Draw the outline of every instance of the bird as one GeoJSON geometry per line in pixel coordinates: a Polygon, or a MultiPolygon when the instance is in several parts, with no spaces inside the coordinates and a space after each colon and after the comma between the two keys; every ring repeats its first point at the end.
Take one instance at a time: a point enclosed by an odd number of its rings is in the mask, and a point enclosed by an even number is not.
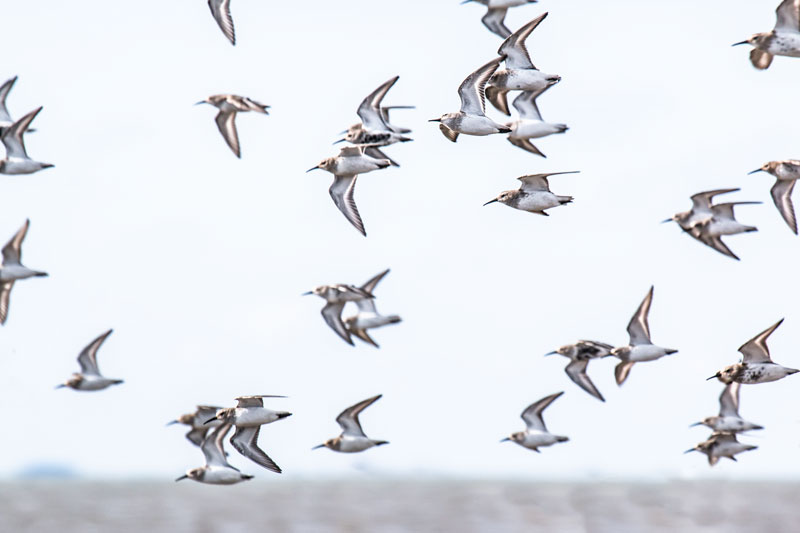
{"type": "Polygon", "coordinates": [[[545,397],[530,405],[522,412],[521,417],[527,426],[525,431],[515,432],[500,442],[511,441],[519,445],[537,452],[541,452],[538,448],[552,445],[556,443],[569,441],[568,437],[553,434],[548,431],[542,418],[542,412],[556,399],[563,395],[563,391],[545,397]]]}
{"type": "Polygon", "coordinates": [[[167,423],[167,425],[181,424],[191,426],[190,431],[186,433],[186,438],[191,442],[197,446],[201,446],[208,430],[221,424],[219,420],[208,421],[209,417],[214,417],[216,413],[222,407],[202,405],[198,405],[194,412],[181,415],[178,418],[167,423]]]}
{"type": "MultiPolygon", "coordinates": [[[[347,330],[353,335],[365,342],[379,349],[379,345],[368,335],[367,330],[401,322],[401,318],[396,315],[382,315],[377,312],[373,298],[365,298],[355,301],[358,308],[358,313],[344,319],[344,324],[347,330]]],[[[359,288],[372,295],[375,287],[391,269],[386,269],[369,280],[359,288]]]]}
{"type": "Polygon", "coordinates": [[[324,299],[326,303],[321,312],[324,319],[330,328],[346,342],[351,345],[354,345],[349,332],[343,323],[341,315],[344,307],[347,302],[354,302],[363,299],[370,299],[375,297],[372,294],[360,288],[346,284],[335,284],[333,285],[325,285],[319,286],[310,291],[303,293],[303,295],[316,295],[324,299]]]}
{"type": "Polygon", "coordinates": [[[440,118],[428,120],[431,122],[439,122],[440,131],[452,142],[456,142],[459,134],[482,136],[498,133],[508,133],[512,130],[504,125],[496,123],[485,115],[485,86],[490,76],[494,73],[503,57],[498,57],[487,63],[471,74],[463,81],[458,90],[461,103],[461,107],[459,112],[443,114],[440,118]]]}
{"type": "Polygon", "coordinates": [[[227,460],[223,445],[224,439],[232,427],[232,423],[224,423],[213,429],[203,441],[201,447],[206,463],[203,467],[199,467],[188,470],[185,474],[177,478],[176,482],[185,479],[191,479],[198,482],[210,484],[225,485],[233,484],[254,478],[254,476],[241,473],[238,469],[230,465],[227,460]]]}
{"type": "Polygon", "coordinates": [[[21,264],[21,249],[22,243],[26,235],[31,221],[27,218],[24,224],[2,249],[2,254],[3,260],[0,269],[0,325],[4,325],[7,320],[10,302],[10,293],[16,281],[33,277],[47,277],[48,273],[30,269],[21,264]]]}
{"type": "Polygon", "coordinates": [[[235,398],[238,402],[236,407],[219,409],[212,417],[205,421],[205,424],[217,422],[230,423],[236,426],[236,430],[230,441],[234,448],[241,454],[267,469],[277,473],[283,472],[280,468],[258,445],[258,439],[261,426],[291,416],[291,413],[284,411],[275,411],[263,407],[263,398],[285,398],[285,396],[265,395],[257,395],[253,396],[243,396],[235,398]]]}
{"type": "Polygon", "coordinates": [[[232,46],[236,44],[235,32],[233,22],[230,11],[230,0],[208,0],[208,5],[215,20],[225,36],[231,42],[232,46]]]}
{"type": "Polygon", "coordinates": [[[365,154],[365,145],[357,145],[341,148],[338,156],[326,158],[317,165],[305,172],[310,172],[317,169],[326,170],[334,175],[334,180],[329,189],[329,193],[336,206],[345,217],[362,235],[366,237],[366,232],[354,198],[354,191],[358,175],[392,166],[388,159],[378,159],[365,154]]]}
{"type": "Polygon", "coordinates": [[[738,187],[700,192],[692,196],[692,208],[688,211],[677,213],[662,223],[674,221],[688,234],[692,237],[722,254],[737,260],[740,260],[721,239],[722,236],[757,231],[757,227],[740,224],[735,218],[734,209],[735,205],[749,205],[758,204],[762,202],[731,202],[712,205],[713,198],[718,195],[739,191],[738,187]]]}
{"type": "Polygon", "coordinates": [[[772,31],[754,34],[746,40],[733,44],[733,46],[749,44],[754,47],[750,53],[750,60],[754,67],[760,70],[768,69],[775,55],[781,56],[800,57],[800,0],[783,0],[776,10],[776,23],[772,31]]]}
{"type": "Polygon", "coordinates": [[[740,362],[726,367],[707,379],[716,378],[726,384],[734,382],[745,384],[755,384],[775,381],[800,371],[774,363],[771,358],[766,342],[768,338],[782,323],[784,319],[780,320],[742,345],[738,350],[743,355],[740,362]]]}
{"type": "Polygon", "coordinates": [[[474,2],[487,6],[487,12],[482,19],[483,24],[493,33],[506,39],[512,32],[505,26],[504,21],[506,14],[508,8],[524,5],[528,3],[534,3],[538,0],[462,0],[462,4],[474,2]]]}
{"type": "Polygon", "coordinates": [[[495,202],[501,203],[513,208],[545,216],[549,216],[545,210],[572,202],[574,197],[555,195],[550,191],[548,177],[555,175],[576,173],[580,171],[559,172],[527,175],[518,178],[522,183],[519,189],[502,192],[494,199],[482,204],[485,206],[495,202]]]}
{"type": "Polygon", "coordinates": [[[739,403],[739,394],[740,384],[735,381],[726,385],[721,394],[719,400],[720,406],[719,415],[704,418],[702,421],[692,424],[691,426],[705,425],[715,432],[736,433],[751,430],[763,429],[763,426],[751,423],[741,418],[738,413],[739,403]]]}
{"type": "Polygon", "coordinates": [[[654,291],[654,286],[652,286],[632,317],[627,328],[630,338],[629,345],[612,349],[611,354],[622,361],[615,367],[615,376],[617,384],[621,386],[626,379],[634,363],[656,360],[664,356],[676,353],[678,350],[656,346],[651,341],[648,317],[654,291]]]}
{"type": "Polygon", "coordinates": [[[557,75],[543,73],[534,67],[524,42],[530,34],[548,14],[544,13],[522,27],[507,38],[498,50],[498,54],[504,58],[505,68],[499,69],[490,77],[485,90],[486,98],[500,111],[506,115],[510,115],[507,98],[507,93],[512,90],[532,91],[538,93],[559,82],[562,78],[557,75]]]}
{"type": "Polygon", "coordinates": [[[570,358],[570,363],[565,367],[565,372],[572,381],[588,393],[601,401],[605,401],[602,395],[590,379],[586,372],[590,360],[601,358],[611,355],[612,346],[608,344],[600,342],[588,340],[580,340],[576,343],[562,346],[555,350],[544,355],[552,355],[557,354],[570,358]]]}
{"type": "Polygon", "coordinates": [[[262,104],[247,97],[231,94],[215,94],[197,103],[194,105],[209,104],[215,107],[219,110],[215,120],[219,130],[229,147],[238,158],[241,158],[241,154],[240,145],[235,120],[238,112],[246,112],[253,111],[267,115],[269,114],[267,110],[270,106],[262,104]]]}
{"type": "Polygon", "coordinates": [[[328,448],[334,451],[345,453],[353,453],[360,452],[373,447],[388,444],[388,441],[371,439],[365,435],[358,418],[362,411],[382,397],[382,393],[359,402],[347,408],[338,415],[336,420],[342,429],[340,436],[330,439],[311,449],[328,448]]]}
{"type": "Polygon", "coordinates": [[[746,451],[755,450],[757,446],[750,445],[739,443],[734,433],[718,433],[714,432],[709,439],[684,452],[689,453],[693,451],[697,451],[706,454],[708,458],[709,465],[714,466],[721,457],[726,457],[736,462],[735,455],[746,451]]]}
{"type": "Polygon", "coordinates": [[[537,92],[523,92],[515,98],[513,105],[521,115],[519,120],[507,123],[507,126],[512,129],[508,137],[508,141],[515,146],[539,156],[546,157],[537,147],[530,142],[530,138],[540,138],[554,134],[563,133],[568,130],[567,124],[550,123],[543,120],[535,100],[547,87],[537,92]]]}
{"type": "Polygon", "coordinates": [[[81,373],[73,373],[72,377],[65,382],[57,386],[56,389],[66,387],[81,391],[93,391],[102,390],[110,386],[123,383],[123,380],[107,378],[101,375],[97,363],[97,352],[113,330],[110,329],[99,336],[81,351],[77,359],[81,369],[81,373]]]}
{"type": "Polygon", "coordinates": [[[26,151],[24,143],[23,136],[28,130],[30,124],[42,109],[41,105],[40,107],[22,117],[10,126],[3,129],[0,138],[6,150],[6,157],[0,161],[0,174],[16,175],[29,174],[48,168],[53,168],[53,164],[39,162],[29,158],[26,151]]]}
{"type": "MultiPolygon", "coordinates": [[[[345,141],[355,144],[364,144],[378,146],[384,146],[399,142],[407,142],[413,140],[402,134],[411,131],[395,128],[389,124],[388,113],[391,107],[381,107],[381,103],[386,94],[398,80],[400,76],[395,76],[382,84],[365,98],[358,107],[357,113],[362,122],[352,125],[346,130],[344,138],[339,140],[334,144],[345,141]]],[[[399,106],[405,108],[409,106],[399,106]]]]}
{"type": "MultiPolygon", "coordinates": [[[[8,95],[18,78],[16,75],[0,85],[0,135],[2,135],[3,130],[13,125],[14,121],[9,112],[6,105],[6,100],[8,95]]],[[[31,132],[36,131],[30,127],[26,132],[31,132]]]]}
{"type": "Polygon", "coordinates": [[[775,205],[783,218],[791,230],[798,235],[797,222],[791,196],[797,179],[800,178],[800,160],[783,160],[781,161],[771,161],[763,165],[760,168],[747,173],[752,174],[759,172],[767,172],[777,179],[770,192],[775,205]]]}

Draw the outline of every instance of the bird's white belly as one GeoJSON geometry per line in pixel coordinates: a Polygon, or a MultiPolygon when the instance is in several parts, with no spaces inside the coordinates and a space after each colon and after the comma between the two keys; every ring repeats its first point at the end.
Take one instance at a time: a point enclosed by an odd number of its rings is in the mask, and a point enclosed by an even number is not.
{"type": "Polygon", "coordinates": [[[780,31],[771,41],[769,47],[768,52],[774,55],[777,55],[793,57],[800,57],[800,33],[791,31],[780,31]]]}
{"type": "Polygon", "coordinates": [[[498,132],[497,126],[492,120],[485,116],[464,115],[456,131],[465,134],[479,136],[483,136],[496,133],[498,132]]]}
{"type": "Polygon", "coordinates": [[[379,167],[373,158],[361,156],[363,157],[348,157],[342,158],[336,168],[335,174],[345,176],[349,176],[366,173],[378,169],[379,167]]]}
{"type": "Polygon", "coordinates": [[[549,433],[538,431],[530,431],[526,433],[524,440],[521,443],[524,447],[533,449],[534,448],[549,446],[558,442],[558,440],[555,435],[549,433]]]}
{"type": "Polygon", "coordinates": [[[373,443],[368,438],[360,437],[344,436],[341,441],[339,451],[345,453],[353,453],[360,452],[372,447],[373,443]]]}
{"type": "Polygon", "coordinates": [[[0,281],[12,281],[24,279],[32,277],[35,275],[35,271],[32,270],[20,265],[8,265],[0,269],[0,281]]]}
{"type": "Polygon", "coordinates": [[[553,193],[543,191],[540,192],[528,194],[519,199],[518,208],[527,211],[540,211],[561,205],[557,198],[553,193]]]}
{"type": "Polygon", "coordinates": [[[706,230],[709,235],[715,236],[732,235],[741,233],[746,231],[747,227],[735,220],[727,219],[720,220],[715,220],[710,223],[706,230]]]}
{"type": "Polygon", "coordinates": [[[85,391],[92,391],[101,390],[106,388],[112,384],[112,380],[102,377],[98,376],[84,375],[83,379],[80,383],[78,390],[85,391]]]}
{"type": "Polygon", "coordinates": [[[495,86],[501,89],[529,91],[541,91],[548,86],[548,78],[552,78],[553,76],[534,69],[508,69],[510,70],[501,71],[492,83],[495,86]]]}
{"type": "Polygon", "coordinates": [[[259,426],[273,422],[278,419],[276,412],[265,408],[249,408],[245,409],[237,409],[235,421],[235,425],[245,427],[259,426]]]}
{"type": "Polygon", "coordinates": [[[656,360],[666,354],[665,349],[651,344],[646,344],[644,345],[637,345],[633,347],[629,355],[628,360],[632,362],[640,362],[656,360]]]}
{"type": "Polygon", "coordinates": [[[225,485],[234,484],[242,480],[241,473],[229,467],[215,466],[211,466],[207,468],[203,477],[203,483],[225,485]]]}
{"type": "Polygon", "coordinates": [[[713,431],[734,432],[744,431],[748,429],[752,429],[754,425],[740,418],[731,416],[727,416],[723,417],[719,417],[713,425],[713,431]]]}
{"type": "Polygon", "coordinates": [[[15,175],[30,174],[42,169],[42,164],[38,162],[28,159],[11,158],[5,161],[3,168],[3,174],[15,175]]]}
{"type": "Polygon", "coordinates": [[[537,120],[521,119],[511,124],[512,132],[508,135],[513,138],[527,139],[544,137],[553,134],[562,132],[563,128],[553,124],[537,120]]]}

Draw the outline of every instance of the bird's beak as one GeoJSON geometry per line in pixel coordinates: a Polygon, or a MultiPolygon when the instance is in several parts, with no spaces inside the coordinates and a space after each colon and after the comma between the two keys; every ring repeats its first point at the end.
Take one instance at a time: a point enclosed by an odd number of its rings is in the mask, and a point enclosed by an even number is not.
{"type": "Polygon", "coordinates": [[[693,427],[701,425],[703,425],[702,422],[697,422],[692,424],[688,427],[693,427]]]}
{"type": "Polygon", "coordinates": [[[64,384],[60,384],[56,386],[55,389],[65,388],[67,386],[64,384]]]}
{"type": "Polygon", "coordinates": [[[334,145],[339,143],[344,142],[347,140],[343,138],[341,139],[340,139],[332,143],[333,145],[334,143],[334,145]]]}
{"type": "Polygon", "coordinates": [[[175,482],[177,482],[184,479],[187,479],[188,477],[187,475],[183,475],[175,479],[175,482]]]}
{"type": "Polygon", "coordinates": [[[316,167],[313,167],[307,170],[306,173],[311,172],[313,170],[321,168],[318,166],[314,166],[316,167]]]}
{"type": "Polygon", "coordinates": [[[759,169],[754,170],[750,172],[748,172],[748,175],[754,174],[755,173],[760,172],[763,170],[759,168],[759,169]]]}
{"type": "Polygon", "coordinates": [[[543,355],[547,356],[552,355],[559,353],[556,351],[553,351],[549,352],[543,355]]]}
{"type": "Polygon", "coordinates": [[[315,450],[320,448],[324,448],[326,446],[323,444],[319,444],[321,445],[318,445],[312,448],[312,450],[315,450]]]}
{"type": "Polygon", "coordinates": [[[500,441],[498,442],[502,442],[500,443],[512,440],[509,438],[505,438],[500,441]]]}
{"type": "Polygon", "coordinates": [[[672,221],[672,218],[667,219],[661,221],[662,225],[664,223],[668,223],[672,221]]]}
{"type": "Polygon", "coordinates": [[[204,422],[204,425],[208,424],[218,419],[215,417],[213,417],[204,422]]]}
{"type": "Polygon", "coordinates": [[[308,291],[301,294],[303,296],[308,295],[312,295],[313,293],[313,291],[308,291]]]}
{"type": "Polygon", "coordinates": [[[462,5],[470,2],[471,2],[476,0],[463,0],[460,4],[462,5]]]}
{"type": "Polygon", "coordinates": [[[715,378],[719,378],[721,374],[719,372],[714,375],[706,379],[707,381],[715,378]]]}
{"type": "Polygon", "coordinates": [[[173,425],[178,423],[180,422],[176,419],[177,420],[173,420],[167,423],[166,426],[173,425]]]}
{"type": "Polygon", "coordinates": [[[438,119],[431,119],[427,121],[429,122],[441,122],[441,118],[436,118],[438,119]]]}
{"type": "Polygon", "coordinates": [[[200,105],[208,102],[205,101],[199,101],[192,105],[200,105]]]}
{"type": "Polygon", "coordinates": [[[736,46],[741,45],[748,44],[750,43],[746,40],[744,41],[735,43],[732,45],[730,46],[736,46]]]}
{"type": "Polygon", "coordinates": [[[496,198],[492,200],[489,200],[491,201],[485,203],[485,204],[482,205],[485,206],[498,201],[496,198]]]}
{"type": "Polygon", "coordinates": [[[695,451],[695,449],[693,448],[688,450],[687,450],[684,452],[682,453],[686,454],[689,453],[693,451],[695,451]]]}

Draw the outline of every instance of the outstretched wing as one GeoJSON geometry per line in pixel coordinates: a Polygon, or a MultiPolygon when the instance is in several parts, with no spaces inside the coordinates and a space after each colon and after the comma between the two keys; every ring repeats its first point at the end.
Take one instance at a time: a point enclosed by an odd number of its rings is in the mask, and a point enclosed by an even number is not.
{"type": "Polygon", "coordinates": [[[483,116],[485,112],[485,86],[488,80],[495,71],[503,58],[499,57],[490,61],[471,74],[463,81],[458,90],[461,101],[461,110],[464,114],[483,116]]]}
{"type": "Polygon", "coordinates": [[[361,412],[373,403],[382,397],[382,393],[373,397],[364,400],[347,408],[338,415],[336,420],[342,429],[342,434],[346,435],[366,437],[361,427],[358,417],[361,412]]]}

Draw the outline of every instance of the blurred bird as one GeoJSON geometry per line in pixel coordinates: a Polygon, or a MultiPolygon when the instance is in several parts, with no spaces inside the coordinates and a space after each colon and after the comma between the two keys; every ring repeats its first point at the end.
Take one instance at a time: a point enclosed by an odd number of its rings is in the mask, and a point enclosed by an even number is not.
{"type": "Polygon", "coordinates": [[[660,347],[651,343],[648,317],[655,287],[651,286],[649,291],[629,322],[627,329],[630,339],[628,346],[614,348],[610,353],[622,361],[615,367],[615,377],[618,385],[622,385],[627,378],[632,366],[637,362],[653,361],[667,355],[675,354],[678,350],[660,347]]]}
{"type": "Polygon", "coordinates": [[[334,451],[346,453],[354,453],[363,451],[372,447],[388,444],[388,441],[371,439],[365,435],[359,421],[358,417],[361,412],[373,403],[382,397],[381,393],[379,395],[369,398],[349,407],[343,411],[337,416],[336,420],[342,429],[342,433],[338,437],[330,439],[320,445],[316,446],[311,449],[328,448],[334,451]]]}
{"type": "Polygon", "coordinates": [[[610,356],[613,346],[600,342],[588,340],[580,340],[576,343],[562,346],[546,355],[558,354],[570,358],[570,363],[565,367],[565,372],[572,381],[588,393],[601,401],[605,401],[602,395],[588,376],[586,372],[590,360],[610,356]]]}
{"type": "Polygon", "coordinates": [[[736,462],[735,455],[747,451],[754,450],[758,446],[743,444],[738,442],[735,435],[731,433],[713,433],[709,439],[684,452],[689,453],[693,451],[697,451],[706,454],[708,458],[709,465],[714,466],[721,457],[726,457],[736,462]]]}
{"type": "Polygon", "coordinates": [[[520,115],[520,119],[506,124],[511,130],[508,137],[510,143],[527,151],[542,157],[546,157],[536,146],[531,143],[529,139],[545,137],[554,134],[563,133],[568,130],[567,124],[549,123],[543,120],[535,100],[546,88],[536,92],[523,92],[515,98],[513,105],[520,115]]]}
{"type": "Polygon", "coordinates": [[[193,413],[187,413],[167,423],[167,425],[181,424],[190,426],[190,431],[186,433],[186,438],[191,442],[197,446],[201,445],[209,429],[219,426],[222,423],[218,420],[207,421],[210,417],[214,417],[216,413],[221,407],[214,406],[198,405],[196,409],[193,413]]]}
{"type": "Polygon", "coordinates": [[[559,172],[529,175],[518,178],[522,183],[519,189],[502,192],[498,197],[482,205],[486,206],[496,201],[517,209],[545,216],[550,216],[544,210],[573,202],[573,196],[559,196],[552,193],[549,187],[548,176],[575,173],[579,171],[569,171],[567,172],[559,172]]]}
{"type": "Polygon", "coordinates": [[[44,163],[32,160],[27,154],[23,139],[23,135],[27,132],[30,124],[42,109],[41,106],[21,118],[10,126],[2,129],[2,134],[0,138],[6,150],[6,157],[0,161],[0,174],[18,175],[35,173],[40,170],[53,167],[54,165],[48,163],[44,163]]]}
{"type": "Polygon", "coordinates": [[[270,106],[259,103],[249,98],[232,94],[218,94],[210,96],[204,100],[196,103],[195,105],[205,104],[204,103],[212,105],[219,110],[215,120],[219,130],[228,145],[237,157],[241,158],[240,145],[235,120],[238,112],[246,112],[253,111],[267,115],[269,114],[267,110],[270,106]]]}
{"type": "Polygon", "coordinates": [[[72,377],[64,383],[57,386],[56,388],[68,387],[80,391],[95,391],[104,389],[110,386],[123,383],[123,380],[106,378],[100,374],[97,362],[97,352],[101,346],[113,330],[110,329],[95,339],[87,346],[82,351],[78,357],[78,362],[81,368],[81,373],[73,373],[72,377]]]}
{"type": "Polygon", "coordinates": [[[512,32],[505,26],[504,21],[506,14],[508,8],[524,5],[528,3],[534,3],[538,0],[464,0],[460,3],[465,4],[471,2],[475,2],[488,7],[487,12],[481,20],[486,27],[493,33],[504,38],[508,37],[512,32]]]}
{"type": "Polygon", "coordinates": [[[527,426],[525,431],[517,432],[513,433],[510,437],[504,439],[500,442],[511,441],[519,445],[537,452],[539,452],[538,448],[552,445],[556,443],[569,441],[568,437],[555,435],[548,431],[542,418],[542,413],[552,402],[563,394],[563,392],[559,392],[541,399],[530,405],[522,412],[521,417],[527,426]]]}
{"type": "MultiPolygon", "coordinates": [[[[359,106],[357,113],[362,122],[350,126],[345,132],[345,137],[336,142],[346,141],[354,144],[373,145],[368,148],[368,155],[380,158],[385,158],[377,147],[384,146],[399,142],[407,142],[413,140],[403,135],[411,130],[393,127],[389,122],[389,111],[393,107],[381,107],[381,102],[387,93],[400,77],[395,76],[377,88],[364,99],[359,106]]],[[[393,108],[409,108],[409,106],[397,106],[393,108]]]]}
{"type": "Polygon", "coordinates": [[[10,301],[10,294],[16,280],[26,279],[32,277],[48,277],[47,273],[30,269],[21,264],[21,246],[30,224],[30,220],[26,220],[23,225],[11,239],[2,249],[3,260],[0,269],[0,324],[5,324],[8,316],[10,301]]]}
{"type": "Polygon", "coordinates": [[[305,295],[316,295],[324,299],[326,303],[321,312],[324,319],[328,326],[350,345],[354,344],[351,338],[350,333],[343,323],[341,315],[344,307],[347,302],[355,302],[364,299],[372,299],[373,295],[360,288],[344,284],[336,284],[332,285],[324,285],[302,294],[305,295]]]}
{"type": "Polygon", "coordinates": [[[508,133],[512,130],[506,126],[497,123],[485,116],[485,86],[489,78],[496,70],[503,58],[496,58],[482,66],[463,81],[458,90],[461,102],[460,112],[446,114],[437,119],[432,119],[428,122],[439,122],[440,131],[451,141],[456,142],[460,133],[469,135],[482,136],[498,133],[508,133]]]}
{"type": "Polygon", "coordinates": [[[206,465],[188,470],[185,475],[178,477],[175,482],[185,479],[191,479],[198,482],[210,484],[227,485],[233,484],[254,478],[254,476],[241,473],[238,469],[230,465],[227,460],[223,445],[224,438],[233,426],[229,423],[224,423],[215,428],[203,441],[201,448],[205,458],[206,465]]]}
{"type": "Polygon", "coordinates": [[[233,22],[230,11],[230,0],[208,0],[208,5],[215,20],[225,36],[230,41],[232,45],[236,45],[235,38],[235,34],[233,22]]]}
{"type": "Polygon", "coordinates": [[[691,425],[692,426],[705,425],[715,432],[736,433],[751,430],[763,429],[763,426],[757,425],[747,421],[741,418],[738,413],[739,403],[739,395],[740,383],[733,382],[726,385],[721,394],[719,399],[720,407],[719,415],[705,418],[701,421],[691,425]]]}
{"type": "Polygon", "coordinates": [[[794,233],[798,235],[797,222],[791,196],[796,181],[800,176],[800,160],[784,160],[782,161],[771,161],[765,164],[760,168],[750,172],[749,174],[753,174],[759,172],[767,172],[777,179],[770,192],[776,207],[787,224],[794,233]]]}
{"type": "MultiPolygon", "coordinates": [[[[358,308],[358,313],[344,319],[344,324],[349,332],[365,342],[379,349],[379,345],[367,334],[367,329],[373,329],[400,322],[401,318],[396,315],[382,315],[377,312],[373,298],[366,298],[354,301],[358,308]]],[[[374,294],[374,289],[384,276],[389,273],[389,268],[365,282],[360,288],[367,293],[374,294]]]]}
{"type": "MultiPolygon", "coordinates": [[[[6,100],[10,91],[19,77],[15,76],[14,77],[4,82],[0,87],[0,135],[2,135],[3,130],[13,125],[14,121],[11,116],[7,108],[6,100]]],[[[28,127],[27,132],[31,132],[36,131],[33,129],[28,127]]]]}
{"type": "Polygon", "coordinates": [[[335,175],[334,180],[329,189],[329,193],[336,206],[345,217],[363,236],[367,235],[354,198],[354,191],[358,175],[385,168],[392,164],[388,159],[377,159],[365,154],[365,147],[362,145],[343,147],[337,156],[324,159],[316,166],[311,168],[307,172],[317,169],[323,169],[335,175]]]}
{"type": "Polygon", "coordinates": [[[744,384],[755,384],[775,381],[800,371],[774,363],[771,359],[768,347],[766,343],[768,337],[782,324],[783,318],[742,345],[738,350],[742,355],[741,362],[724,368],[708,379],[717,378],[725,384],[736,382],[744,384]]]}
{"type": "Polygon", "coordinates": [[[532,91],[538,94],[560,81],[560,76],[540,72],[533,64],[524,42],[530,34],[548,14],[545,13],[526,24],[506,39],[498,50],[498,54],[504,58],[506,68],[498,70],[490,77],[485,90],[485,95],[495,107],[506,115],[510,115],[507,99],[507,93],[512,90],[532,91]]]}
{"type": "Polygon", "coordinates": [[[736,43],[732,46],[749,44],[754,47],[750,53],[750,60],[754,67],[761,70],[766,69],[770,66],[774,56],[800,57],[800,0],[783,0],[776,10],[777,19],[774,29],[769,32],[756,33],[744,41],[736,43]]]}

